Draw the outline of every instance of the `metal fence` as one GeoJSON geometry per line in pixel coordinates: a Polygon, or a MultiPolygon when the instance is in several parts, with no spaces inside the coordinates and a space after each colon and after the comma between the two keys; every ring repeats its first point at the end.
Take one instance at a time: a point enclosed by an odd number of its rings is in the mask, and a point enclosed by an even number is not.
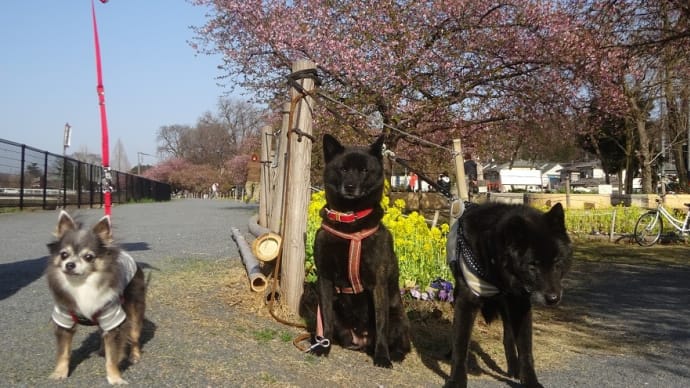
{"type": "MultiPolygon", "coordinates": [[[[21,209],[29,207],[41,207],[46,210],[69,206],[84,207],[103,207],[103,167],[91,164],[71,158],[58,155],[6,140],[0,139],[0,207],[17,207],[21,209]]],[[[171,199],[171,189],[169,184],[155,181],[135,175],[117,171],[111,171],[112,180],[111,203],[122,203],[145,200],[166,201],[171,199]]]]}

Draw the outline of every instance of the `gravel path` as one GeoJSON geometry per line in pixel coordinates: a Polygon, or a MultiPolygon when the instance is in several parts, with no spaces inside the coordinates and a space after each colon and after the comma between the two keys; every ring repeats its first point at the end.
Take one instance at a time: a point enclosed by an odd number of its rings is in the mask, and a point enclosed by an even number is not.
{"type": "MultiPolygon", "coordinates": [[[[433,355],[416,352],[390,370],[372,367],[370,357],[336,347],[328,359],[318,359],[298,353],[290,341],[298,331],[235,307],[221,296],[232,289],[227,284],[208,287],[197,287],[206,275],[213,283],[221,270],[241,268],[236,247],[230,236],[230,227],[237,227],[247,235],[247,219],[257,211],[255,206],[224,200],[176,200],[166,203],[122,205],[112,208],[116,239],[145,266],[152,279],[141,363],[127,368],[122,375],[132,386],[191,387],[203,386],[278,387],[440,387],[449,370],[448,362],[433,355]],[[184,283],[187,276],[192,284],[184,283]]],[[[555,368],[537,365],[538,376],[545,387],[690,387],[690,266],[618,267],[595,264],[590,267],[576,266],[569,277],[573,279],[563,302],[584,306],[589,321],[601,331],[615,331],[653,344],[634,354],[614,354],[610,351],[584,348],[570,354],[568,365],[555,368]]],[[[75,340],[71,375],[66,381],[58,383],[47,379],[54,365],[54,342],[49,317],[52,302],[42,274],[49,240],[57,218],[56,210],[0,214],[0,373],[0,387],[88,387],[106,386],[103,358],[97,356],[98,339],[91,328],[80,328],[75,340]]],[[[470,380],[470,387],[515,387],[519,385],[497,373],[489,373],[470,380]]],[[[89,225],[103,215],[102,209],[76,209],[70,213],[81,216],[89,225]]]]}

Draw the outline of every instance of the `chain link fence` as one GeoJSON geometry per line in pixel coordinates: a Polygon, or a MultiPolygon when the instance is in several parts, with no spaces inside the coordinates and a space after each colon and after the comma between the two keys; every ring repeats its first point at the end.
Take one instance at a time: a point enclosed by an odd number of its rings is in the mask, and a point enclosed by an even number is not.
{"type": "MultiPolygon", "coordinates": [[[[28,146],[0,139],[0,207],[33,208],[54,209],[58,207],[103,207],[103,182],[104,174],[102,166],[87,163],[71,158],[54,154],[28,146]]],[[[122,203],[145,200],[166,201],[171,199],[171,185],[124,172],[112,171],[111,203],[122,203]]]]}

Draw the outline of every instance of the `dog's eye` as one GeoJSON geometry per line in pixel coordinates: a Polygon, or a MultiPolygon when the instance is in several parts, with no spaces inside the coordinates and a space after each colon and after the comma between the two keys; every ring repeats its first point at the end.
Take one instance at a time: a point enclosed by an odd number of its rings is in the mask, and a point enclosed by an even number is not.
{"type": "Polygon", "coordinates": [[[61,259],[65,260],[65,259],[69,258],[70,255],[69,254],[67,251],[61,251],[59,254],[61,259]]]}
{"type": "Polygon", "coordinates": [[[89,253],[88,253],[83,256],[83,257],[85,261],[90,262],[94,260],[95,256],[93,254],[89,253]]]}

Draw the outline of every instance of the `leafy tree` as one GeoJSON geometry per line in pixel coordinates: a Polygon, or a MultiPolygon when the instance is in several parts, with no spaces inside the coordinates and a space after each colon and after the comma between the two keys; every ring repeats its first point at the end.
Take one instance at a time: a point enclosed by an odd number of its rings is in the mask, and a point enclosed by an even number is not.
{"type": "Polygon", "coordinates": [[[194,127],[183,125],[172,125],[160,127],[158,133],[158,150],[164,157],[183,158],[195,164],[208,164],[222,172],[225,163],[237,155],[248,154],[259,150],[259,131],[266,121],[264,111],[249,103],[220,98],[218,104],[218,113],[214,114],[209,111],[202,114],[194,127]]]}
{"type": "Polygon", "coordinates": [[[170,158],[143,172],[142,175],[147,178],[171,184],[173,191],[184,189],[186,187],[178,187],[174,185],[173,180],[174,171],[190,168],[192,167],[191,163],[181,158],[170,158]]]}
{"type": "MultiPolygon", "coordinates": [[[[686,60],[690,44],[690,7],[686,1],[602,0],[510,0],[494,3],[475,0],[456,2],[411,0],[374,2],[361,0],[329,2],[306,0],[268,2],[256,0],[194,0],[193,4],[209,7],[207,24],[196,28],[197,38],[192,44],[199,52],[222,54],[226,80],[254,93],[258,102],[275,103],[284,98],[286,79],[293,61],[306,58],[318,64],[322,102],[315,107],[316,132],[328,130],[345,140],[363,142],[373,135],[367,125],[367,114],[376,113],[382,117],[388,136],[387,145],[403,158],[421,160],[429,141],[449,147],[453,138],[462,138],[464,147],[477,156],[506,160],[518,155],[540,155],[551,148],[544,139],[572,139],[578,130],[584,137],[597,134],[598,126],[583,128],[573,124],[588,117],[587,107],[594,98],[603,101],[599,108],[626,121],[626,154],[636,156],[645,192],[652,192],[653,166],[657,163],[661,134],[666,133],[682,183],[685,169],[681,145],[688,142],[690,62],[686,60]]],[[[434,150],[426,152],[429,169],[451,159],[434,150]]],[[[625,169],[635,168],[629,160],[625,169]]]]}
{"type": "Polygon", "coordinates": [[[30,187],[43,187],[43,183],[41,178],[43,177],[43,169],[35,162],[30,162],[26,167],[26,174],[29,180],[30,187]]]}
{"type": "Polygon", "coordinates": [[[212,183],[218,180],[218,173],[212,166],[206,165],[196,165],[184,159],[177,158],[175,159],[169,159],[145,171],[142,176],[152,179],[170,184],[173,191],[186,191],[199,194],[207,193],[212,183]]]}
{"type": "Polygon", "coordinates": [[[237,185],[243,186],[247,180],[248,167],[248,163],[251,159],[250,155],[244,154],[236,156],[227,162],[225,166],[228,173],[227,182],[234,186],[237,185]]]}
{"type": "MultiPolygon", "coordinates": [[[[506,1],[494,3],[477,0],[454,2],[385,1],[375,2],[361,0],[328,2],[308,0],[266,2],[257,0],[194,0],[195,4],[209,7],[209,19],[204,26],[196,28],[197,36],[194,46],[199,52],[221,54],[228,84],[234,83],[254,93],[258,101],[272,103],[286,94],[285,82],[292,62],[298,59],[308,59],[318,64],[320,90],[332,99],[315,107],[316,131],[330,131],[345,140],[368,141],[370,137],[366,118],[354,114],[340,102],[367,114],[378,112],[384,123],[413,135],[388,130],[387,146],[404,158],[420,160],[428,141],[449,147],[452,138],[461,138],[465,147],[475,154],[506,158],[513,154],[518,146],[528,149],[535,145],[537,136],[563,140],[571,128],[561,126],[555,116],[572,112],[580,104],[582,80],[577,76],[586,56],[592,54],[592,36],[584,29],[582,20],[567,7],[568,2],[538,1],[506,1]]],[[[440,153],[427,149],[427,166],[438,166],[440,153]]],[[[444,159],[450,164],[449,152],[444,159]]]]}
{"type": "Polygon", "coordinates": [[[606,182],[610,183],[609,174],[618,174],[624,171],[628,171],[625,184],[619,179],[619,191],[632,192],[632,183],[633,173],[638,167],[634,153],[635,133],[627,127],[625,118],[605,111],[598,106],[599,102],[595,100],[590,107],[589,112],[588,123],[592,129],[578,136],[578,140],[582,148],[595,155],[599,158],[606,176],[606,182]]]}
{"type": "MultiPolygon", "coordinates": [[[[597,75],[590,77],[600,99],[607,102],[601,107],[626,119],[627,128],[635,132],[638,147],[634,150],[640,168],[643,192],[654,192],[653,179],[655,175],[654,168],[659,159],[659,146],[663,133],[669,134],[679,174],[683,175],[681,144],[687,141],[687,131],[679,130],[677,118],[684,111],[674,108],[676,103],[683,100],[683,87],[676,89],[670,85],[687,83],[690,75],[690,63],[684,60],[676,61],[671,58],[685,58],[690,47],[690,37],[688,25],[688,4],[682,1],[652,2],[640,0],[629,0],[623,1],[609,0],[592,2],[586,1],[580,2],[582,12],[587,18],[588,29],[596,38],[598,55],[593,56],[589,64],[590,68],[608,69],[608,75],[602,72],[592,72],[597,75]],[[657,116],[655,121],[661,125],[655,127],[648,125],[653,115],[657,116]],[[667,109],[657,109],[665,105],[667,109]]],[[[687,113],[683,122],[687,123],[687,113]]]]}

